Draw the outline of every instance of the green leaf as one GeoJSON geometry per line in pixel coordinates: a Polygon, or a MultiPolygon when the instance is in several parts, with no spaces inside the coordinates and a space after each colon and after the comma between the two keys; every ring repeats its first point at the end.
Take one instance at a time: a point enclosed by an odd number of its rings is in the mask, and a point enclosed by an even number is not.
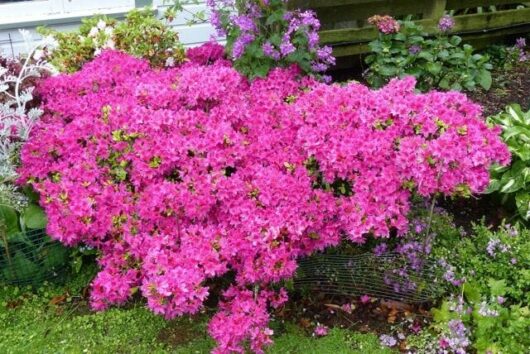
{"type": "Polygon", "coordinates": [[[426,64],[426,68],[428,72],[434,75],[436,75],[440,73],[442,69],[442,65],[439,63],[430,62],[426,64]]]}
{"type": "Polygon", "coordinates": [[[516,206],[521,217],[525,220],[529,220],[530,218],[530,195],[529,191],[520,191],[515,195],[516,206]]]}
{"type": "Polygon", "coordinates": [[[34,204],[30,204],[24,211],[22,215],[22,219],[26,227],[32,229],[38,229],[45,228],[47,223],[47,219],[45,214],[43,210],[38,206],[34,204]]]}
{"type": "Polygon", "coordinates": [[[446,301],[444,301],[440,307],[441,308],[436,308],[432,310],[434,320],[438,323],[445,323],[452,319],[454,317],[454,313],[450,310],[450,304],[446,301]]]}
{"type": "Polygon", "coordinates": [[[505,173],[502,177],[500,182],[502,186],[498,192],[507,194],[515,192],[521,189],[524,185],[522,179],[517,176],[514,177],[510,170],[509,172],[505,173]]]}
{"type": "Polygon", "coordinates": [[[64,247],[58,243],[53,243],[43,249],[40,254],[42,258],[44,266],[49,270],[56,267],[63,265],[67,262],[68,253],[68,249],[64,247]]]}
{"type": "Polygon", "coordinates": [[[0,221],[6,228],[7,235],[11,235],[20,232],[19,222],[18,219],[18,215],[15,209],[8,207],[9,206],[0,205],[0,221]]]}
{"type": "Polygon", "coordinates": [[[389,77],[394,76],[397,74],[397,68],[396,68],[392,66],[384,65],[379,68],[379,72],[381,75],[389,77]]]}
{"type": "Polygon", "coordinates": [[[420,58],[424,59],[430,62],[434,59],[433,55],[427,51],[420,51],[422,52],[418,53],[417,57],[420,58]]]}
{"type": "Polygon", "coordinates": [[[481,299],[481,295],[480,293],[479,286],[476,282],[469,281],[463,284],[464,290],[464,294],[467,300],[472,303],[479,303],[481,299]]]}
{"type": "Polygon", "coordinates": [[[462,42],[462,38],[458,36],[452,36],[449,41],[452,45],[457,46],[462,42]]]}
{"type": "Polygon", "coordinates": [[[499,190],[501,186],[501,184],[499,180],[497,179],[492,179],[491,178],[490,183],[486,191],[484,191],[484,194],[490,194],[499,190]]]}
{"type": "Polygon", "coordinates": [[[502,296],[506,294],[507,288],[506,280],[496,280],[492,278],[491,277],[488,281],[488,285],[490,289],[490,294],[493,296],[502,296]]]}
{"type": "Polygon", "coordinates": [[[17,251],[15,255],[11,260],[11,263],[9,263],[4,267],[3,272],[4,278],[9,281],[14,281],[19,280],[30,279],[36,275],[40,271],[39,267],[25,256],[23,252],[17,251]]]}
{"type": "Polygon", "coordinates": [[[491,87],[492,83],[492,79],[491,72],[487,70],[481,70],[477,76],[477,80],[481,87],[485,90],[489,90],[491,87]]]}
{"type": "Polygon", "coordinates": [[[266,76],[270,69],[270,68],[268,65],[264,64],[256,67],[255,71],[254,71],[256,76],[260,77],[264,77],[266,76]]]}

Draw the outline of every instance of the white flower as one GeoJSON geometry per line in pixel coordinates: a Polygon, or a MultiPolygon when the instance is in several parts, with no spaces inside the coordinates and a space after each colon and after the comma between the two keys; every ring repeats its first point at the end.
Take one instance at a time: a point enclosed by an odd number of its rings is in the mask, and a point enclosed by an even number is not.
{"type": "Polygon", "coordinates": [[[35,61],[39,61],[45,56],[45,52],[41,49],[36,49],[33,55],[33,59],[37,60],[35,61]]]}
{"type": "Polygon", "coordinates": [[[113,28],[111,27],[107,27],[104,29],[104,33],[109,36],[113,34],[113,28]]]}
{"type": "Polygon", "coordinates": [[[50,52],[59,47],[59,43],[56,38],[50,35],[48,35],[42,39],[41,46],[46,47],[49,52],[50,52]]]}
{"type": "Polygon", "coordinates": [[[103,20],[99,20],[97,24],[97,28],[99,28],[101,30],[105,29],[105,28],[107,25],[105,21],[103,20]]]}
{"type": "Polygon", "coordinates": [[[99,56],[101,53],[101,48],[96,48],[94,52],[94,56],[99,56]]]}
{"type": "Polygon", "coordinates": [[[103,46],[103,48],[108,49],[115,49],[115,42],[111,39],[109,39],[103,46]]]}
{"type": "Polygon", "coordinates": [[[168,67],[174,67],[175,65],[175,59],[173,57],[169,57],[166,59],[165,66],[168,67]]]}
{"type": "Polygon", "coordinates": [[[92,37],[90,38],[96,37],[99,32],[99,29],[96,27],[92,27],[88,34],[88,37],[92,37]]]}

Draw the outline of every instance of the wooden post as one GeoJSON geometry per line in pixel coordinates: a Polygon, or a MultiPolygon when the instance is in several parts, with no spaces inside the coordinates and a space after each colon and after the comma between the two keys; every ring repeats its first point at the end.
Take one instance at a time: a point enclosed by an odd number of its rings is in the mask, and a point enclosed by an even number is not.
{"type": "Polygon", "coordinates": [[[426,19],[431,19],[434,21],[438,21],[439,18],[443,16],[446,8],[447,0],[431,0],[429,4],[426,5],[425,10],[423,14],[423,18],[426,19]]]}

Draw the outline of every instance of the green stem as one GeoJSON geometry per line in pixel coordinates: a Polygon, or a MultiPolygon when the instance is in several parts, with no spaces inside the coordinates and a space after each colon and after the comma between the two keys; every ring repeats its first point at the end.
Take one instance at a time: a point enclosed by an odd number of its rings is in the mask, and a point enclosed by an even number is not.
{"type": "Polygon", "coordinates": [[[430,234],[434,212],[434,209],[436,201],[436,195],[434,195],[432,199],[431,206],[430,205],[429,215],[425,232],[424,250],[426,250],[425,249],[427,245],[432,239],[429,234],[430,234]]]}

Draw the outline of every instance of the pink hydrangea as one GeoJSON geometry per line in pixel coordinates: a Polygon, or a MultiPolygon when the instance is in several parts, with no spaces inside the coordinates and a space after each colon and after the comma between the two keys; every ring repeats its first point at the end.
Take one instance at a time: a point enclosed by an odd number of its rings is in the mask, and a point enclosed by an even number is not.
{"type": "Polygon", "coordinates": [[[482,192],[488,183],[488,171],[492,163],[508,163],[510,154],[500,139],[498,129],[489,128],[481,118],[481,109],[459,93],[414,93],[414,79],[395,80],[377,92],[358,84],[328,85],[301,76],[297,68],[275,69],[265,78],[249,82],[224,62],[192,62],[179,67],[153,71],[146,62],[115,51],[106,51],[79,72],[47,79],[40,88],[46,112],[22,151],[21,182],[30,183],[39,193],[48,217],[48,234],[68,245],[84,244],[99,249],[101,270],[92,285],[92,306],[98,310],[125,303],[138,290],[147,300],[148,307],[168,318],[198,312],[211,291],[209,282],[230,273],[235,276],[233,285],[225,292],[219,310],[210,323],[209,332],[218,342],[217,353],[242,352],[245,342],[258,354],[271,340],[272,331],[268,329],[269,309],[286,302],[286,291],[273,291],[275,284],[294,275],[299,258],[338,244],[344,236],[355,242],[363,242],[367,236],[388,237],[390,231],[406,232],[412,190],[426,197],[434,193],[454,194],[482,192]],[[331,186],[337,180],[347,181],[349,193],[336,194],[331,186]]]}
{"type": "Polygon", "coordinates": [[[400,28],[400,23],[391,16],[387,15],[382,16],[380,15],[374,15],[368,19],[368,23],[376,26],[379,31],[384,34],[394,34],[399,32],[400,28]]]}

